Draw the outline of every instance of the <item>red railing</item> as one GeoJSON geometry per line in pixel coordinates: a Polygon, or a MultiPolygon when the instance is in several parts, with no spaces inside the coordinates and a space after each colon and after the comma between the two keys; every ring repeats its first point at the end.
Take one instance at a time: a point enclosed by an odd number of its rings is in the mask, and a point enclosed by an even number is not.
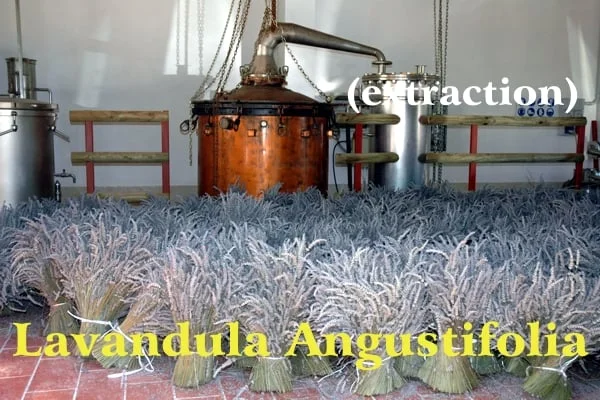
{"type": "Polygon", "coordinates": [[[582,117],[530,118],[503,116],[458,116],[436,115],[420,117],[420,123],[425,125],[470,126],[470,153],[428,153],[424,155],[424,162],[442,164],[469,164],[468,181],[468,191],[476,190],[477,174],[477,164],[484,163],[559,163],[570,162],[575,163],[575,188],[580,189],[583,179],[583,163],[585,159],[585,128],[588,121],[582,117]],[[482,126],[529,127],[561,127],[574,126],[576,130],[576,153],[478,153],[478,142],[479,128],[482,126]]]}
{"type": "MultiPolygon", "coordinates": [[[[170,183],[170,172],[169,153],[170,149],[169,134],[169,111],[117,111],[95,110],[71,110],[70,115],[70,123],[84,123],[85,129],[85,152],[72,152],[71,159],[73,164],[86,164],[86,193],[91,194],[96,192],[95,177],[95,164],[128,164],[160,164],[162,171],[162,195],[169,197],[171,192],[170,183]],[[161,152],[94,152],[94,123],[160,123],[161,129],[161,152]]],[[[113,193],[112,196],[125,198],[131,201],[138,201],[148,197],[148,194],[121,194],[113,193]]]]}

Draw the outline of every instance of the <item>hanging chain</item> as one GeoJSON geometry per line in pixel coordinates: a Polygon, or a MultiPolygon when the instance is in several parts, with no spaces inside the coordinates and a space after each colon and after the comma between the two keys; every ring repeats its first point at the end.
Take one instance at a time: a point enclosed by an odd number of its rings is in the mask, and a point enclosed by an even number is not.
{"type": "MultiPolygon", "coordinates": [[[[443,5],[443,0],[433,0],[434,22],[434,45],[436,74],[439,78],[439,84],[442,89],[446,84],[448,34],[449,18],[449,0],[445,1],[445,11],[443,5]]],[[[442,152],[446,151],[447,127],[442,125],[434,125],[432,128],[432,139],[431,146],[433,152],[442,152]]],[[[443,165],[439,164],[433,164],[433,181],[439,184],[442,182],[443,165]]],[[[437,101],[433,109],[434,114],[447,114],[448,108],[437,101]]]]}
{"type": "MultiPolygon", "coordinates": [[[[232,0],[225,25],[218,45],[213,58],[204,79],[199,88],[195,93],[193,97],[198,99],[202,97],[214,84],[226,68],[228,60],[226,59],[221,66],[213,79],[210,76],[216,64],[218,57],[221,52],[230,23],[233,12],[237,0],[232,0]]],[[[234,30],[235,33],[235,27],[234,30]]]]}
{"type": "MultiPolygon", "coordinates": [[[[306,81],[310,84],[312,88],[318,92],[319,96],[323,98],[327,103],[331,103],[332,97],[327,95],[324,91],[322,91],[310,77],[306,72],[297,59],[286,41],[282,31],[281,32],[281,38],[287,52],[300,72],[303,76],[306,81]]],[[[267,4],[266,5],[265,16],[266,18],[268,13],[268,21],[263,20],[263,28],[265,23],[267,23],[267,26],[271,26],[275,29],[279,29],[276,17],[273,13],[268,3],[268,0],[266,0],[267,4]]]]}
{"type": "Polygon", "coordinates": [[[180,65],[180,38],[181,16],[181,0],[178,0],[177,5],[176,11],[177,13],[177,19],[176,23],[177,25],[177,29],[175,37],[176,41],[176,47],[175,51],[176,55],[176,67],[178,68],[180,65]]]}
{"type": "Polygon", "coordinates": [[[203,76],[204,62],[204,42],[205,26],[204,22],[205,6],[205,0],[197,0],[197,24],[198,34],[197,38],[198,42],[198,50],[199,76],[203,76]]]}
{"type": "Polygon", "coordinates": [[[230,61],[228,63],[228,68],[224,75],[221,78],[217,87],[217,93],[224,91],[225,86],[229,78],[236,57],[239,50],[242,38],[245,31],[247,21],[250,7],[253,0],[246,0],[244,4],[243,11],[241,11],[242,7],[242,3],[238,6],[238,11],[234,25],[234,32],[232,35],[232,39],[226,59],[230,61]],[[232,52],[233,50],[233,55],[229,58],[232,52]]]}
{"type": "Polygon", "coordinates": [[[323,98],[327,103],[331,103],[332,98],[323,92],[313,81],[305,71],[295,56],[285,40],[282,36],[285,47],[288,53],[292,59],[294,63],[306,80],[319,94],[319,96],[323,98]]]}

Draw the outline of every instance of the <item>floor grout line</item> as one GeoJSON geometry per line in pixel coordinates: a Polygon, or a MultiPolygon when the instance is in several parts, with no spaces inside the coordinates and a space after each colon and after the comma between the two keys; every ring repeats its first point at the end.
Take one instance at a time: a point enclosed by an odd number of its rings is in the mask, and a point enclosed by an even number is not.
{"type": "Polygon", "coordinates": [[[127,375],[123,375],[122,380],[121,378],[121,382],[123,389],[123,400],[127,400],[127,375]]]}
{"type": "Polygon", "coordinates": [[[74,389],[64,388],[60,388],[62,389],[56,389],[38,390],[30,391],[26,392],[29,394],[52,393],[57,392],[70,391],[74,389]]]}
{"type": "Polygon", "coordinates": [[[171,389],[172,395],[173,400],[179,400],[176,395],[175,385],[171,385],[171,389]]]}
{"type": "Polygon", "coordinates": [[[38,359],[33,371],[32,372],[27,384],[22,395],[21,400],[24,400],[27,393],[29,389],[30,388],[36,373],[38,369],[42,359],[42,355],[41,354],[38,358],[38,359]]]}
{"type": "Polygon", "coordinates": [[[2,344],[1,348],[0,346],[0,351],[3,351],[5,348],[12,334],[13,324],[9,325],[9,328],[4,341],[2,344]]]}
{"type": "Polygon", "coordinates": [[[81,363],[79,367],[79,372],[76,385],[75,388],[75,390],[73,394],[73,400],[76,400],[78,394],[80,382],[81,382],[81,379],[83,367],[83,363],[81,363]]]}

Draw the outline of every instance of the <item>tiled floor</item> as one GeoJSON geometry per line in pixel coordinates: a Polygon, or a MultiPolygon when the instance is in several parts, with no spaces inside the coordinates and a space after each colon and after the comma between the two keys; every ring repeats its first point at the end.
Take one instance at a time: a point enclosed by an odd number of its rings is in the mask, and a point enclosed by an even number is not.
{"type": "MultiPolygon", "coordinates": [[[[347,385],[341,385],[339,376],[322,380],[306,379],[294,381],[294,391],[283,395],[259,394],[250,392],[247,387],[248,372],[233,369],[225,370],[211,383],[197,390],[184,390],[173,387],[170,381],[171,360],[162,359],[156,364],[154,373],[140,373],[120,378],[109,378],[108,375],[119,371],[104,369],[92,359],[86,361],[76,358],[14,357],[16,342],[12,322],[32,321],[32,333],[38,333],[27,340],[31,349],[44,343],[39,333],[39,313],[29,313],[9,317],[0,317],[0,400],[61,400],[66,399],[89,400],[115,400],[212,399],[245,399],[249,400],[270,399],[304,400],[323,399],[358,399],[362,397],[350,395],[349,389],[352,375],[348,376],[347,385]]],[[[506,375],[498,375],[493,377],[483,378],[480,387],[468,395],[452,396],[433,392],[421,383],[412,380],[397,392],[376,398],[384,399],[438,400],[445,399],[501,400],[532,399],[521,391],[521,379],[506,375]]],[[[584,378],[580,376],[573,379],[575,400],[600,400],[600,379],[584,378]]],[[[600,371],[592,371],[596,376],[600,376],[600,371]]]]}

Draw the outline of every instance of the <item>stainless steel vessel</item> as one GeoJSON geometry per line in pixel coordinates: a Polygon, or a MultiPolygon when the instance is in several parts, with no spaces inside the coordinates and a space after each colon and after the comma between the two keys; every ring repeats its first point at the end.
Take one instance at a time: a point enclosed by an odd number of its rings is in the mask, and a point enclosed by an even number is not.
{"type": "MultiPolygon", "coordinates": [[[[370,143],[370,152],[396,152],[399,156],[399,161],[395,163],[373,164],[369,166],[369,179],[375,186],[381,186],[396,190],[422,186],[427,183],[427,166],[419,161],[419,156],[429,150],[431,137],[430,127],[421,125],[418,118],[423,115],[430,115],[433,109],[432,105],[424,103],[424,88],[436,85],[438,81],[438,76],[426,74],[424,66],[417,66],[417,72],[372,74],[365,74],[362,80],[363,86],[377,86],[384,95],[378,96],[371,96],[372,101],[377,101],[380,105],[370,107],[369,112],[377,113],[396,114],[402,119],[398,125],[379,125],[375,127],[375,131],[370,143]],[[407,97],[410,89],[414,94],[414,102],[407,97]]],[[[433,96],[433,101],[438,100],[433,96]]]]}
{"type": "Polygon", "coordinates": [[[54,136],[58,105],[13,97],[0,97],[0,204],[5,203],[13,205],[33,197],[42,198],[50,198],[54,196],[54,175],[55,171],[54,154],[54,136]]]}
{"type": "Polygon", "coordinates": [[[36,60],[27,58],[23,58],[23,79],[21,80],[19,72],[19,57],[11,57],[6,59],[7,66],[8,86],[8,93],[11,95],[29,99],[37,99],[37,95],[36,90],[37,86],[36,75],[36,60]],[[21,82],[23,82],[24,88],[24,96],[18,96],[21,92],[21,82]]]}

